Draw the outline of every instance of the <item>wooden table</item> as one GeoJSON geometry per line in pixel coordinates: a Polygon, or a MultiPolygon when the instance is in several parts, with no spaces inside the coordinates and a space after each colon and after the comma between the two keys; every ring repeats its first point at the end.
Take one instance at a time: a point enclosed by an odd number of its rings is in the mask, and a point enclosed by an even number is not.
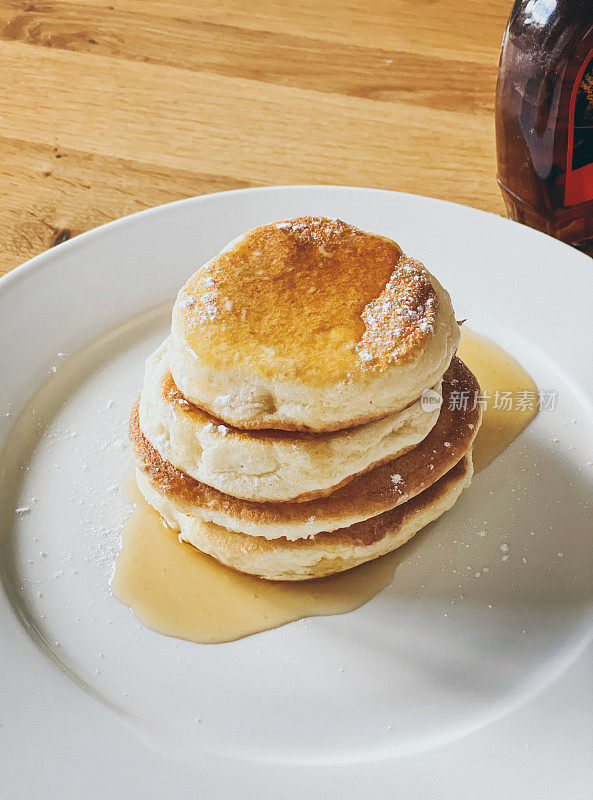
{"type": "Polygon", "coordinates": [[[85,230],[137,210],[187,196],[246,186],[295,183],[336,183],[388,188],[430,195],[505,213],[495,180],[493,101],[499,48],[511,0],[300,0],[8,0],[0,5],[0,274],[38,253],[85,230]]]}

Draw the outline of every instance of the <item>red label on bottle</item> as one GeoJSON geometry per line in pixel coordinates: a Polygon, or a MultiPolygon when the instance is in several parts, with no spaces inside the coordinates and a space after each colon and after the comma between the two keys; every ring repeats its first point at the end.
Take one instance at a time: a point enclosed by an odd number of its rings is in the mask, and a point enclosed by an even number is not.
{"type": "Polygon", "coordinates": [[[577,76],[572,90],[569,109],[567,165],[565,195],[565,205],[570,207],[593,199],[593,49],[585,60],[577,76]]]}

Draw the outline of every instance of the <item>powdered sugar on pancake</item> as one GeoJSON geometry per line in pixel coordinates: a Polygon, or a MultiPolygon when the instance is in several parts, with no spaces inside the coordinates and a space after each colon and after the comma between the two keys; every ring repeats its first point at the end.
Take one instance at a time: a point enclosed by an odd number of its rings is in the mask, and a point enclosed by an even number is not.
{"type": "Polygon", "coordinates": [[[364,308],[361,316],[365,325],[364,335],[355,348],[361,365],[365,368],[382,368],[395,363],[404,363],[414,360],[425,347],[434,331],[437,305],[437,297],[428,275],[421,263],[407,256],[402,255],[382,293],[364,308]]]}

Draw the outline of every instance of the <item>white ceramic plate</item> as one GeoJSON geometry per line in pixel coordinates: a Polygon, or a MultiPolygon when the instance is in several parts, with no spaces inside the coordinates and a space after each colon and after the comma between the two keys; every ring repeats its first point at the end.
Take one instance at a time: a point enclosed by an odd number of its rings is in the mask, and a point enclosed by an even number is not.
{"type": "Polygon", "coordinates": [[[431,798],[589,798],[593,790],[592,741],[593,524],[589,503],[593,481],[593,262],[551,238],[493,215],[427,198],[373,190],[329,187],[285,187],[224,193],[178,202],[111,223],[41,255],[0,281],[0,488],[2,592],[0,602],[0,795],[12,798],[228,798],[374,797],[431,798]],[[392,586],[354,614],[302,621],[230,644],[200,647],[146,630],[108,591],[118,527],[128,512],[116,488],[131,462],[126,436],[127,413],[141,382],[144,359],[167,332],[172,297],[191,272],[241,232],[257,224],[302,214],[337,216],[398,240],[403,249],[424,261],[451,291],[458,314],[518,357],[542,389],[558,391],[557,409],[543,413],[500,459],[477,477],[455,508],[410,544],[392,586]],[[500,547],[507,542],[509,558],[503,561],[500,547]]]}

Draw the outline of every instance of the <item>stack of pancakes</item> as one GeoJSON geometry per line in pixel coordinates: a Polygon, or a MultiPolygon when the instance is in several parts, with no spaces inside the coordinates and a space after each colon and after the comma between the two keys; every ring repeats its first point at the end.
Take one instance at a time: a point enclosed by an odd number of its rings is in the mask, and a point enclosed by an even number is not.
{"type": "Polygon", "coordinates": [[[171,335],[147,361],[143,389],[129,421],[140,492],[182,539],[233,568],[273,580],[302,580],[340,572],[393,550],[453,505],[472,476],[471,446],[480,424],[480,407],[474,403],[451,402],[456,397],[474,397],[479,390],[475,377],[455,355],[460,336],[448,293],[420,263],[404,255],[396,243],[333,218],[303,217],[266,225],[247,232],[198,270],[180,291],[173,309],[171,335]]]}

